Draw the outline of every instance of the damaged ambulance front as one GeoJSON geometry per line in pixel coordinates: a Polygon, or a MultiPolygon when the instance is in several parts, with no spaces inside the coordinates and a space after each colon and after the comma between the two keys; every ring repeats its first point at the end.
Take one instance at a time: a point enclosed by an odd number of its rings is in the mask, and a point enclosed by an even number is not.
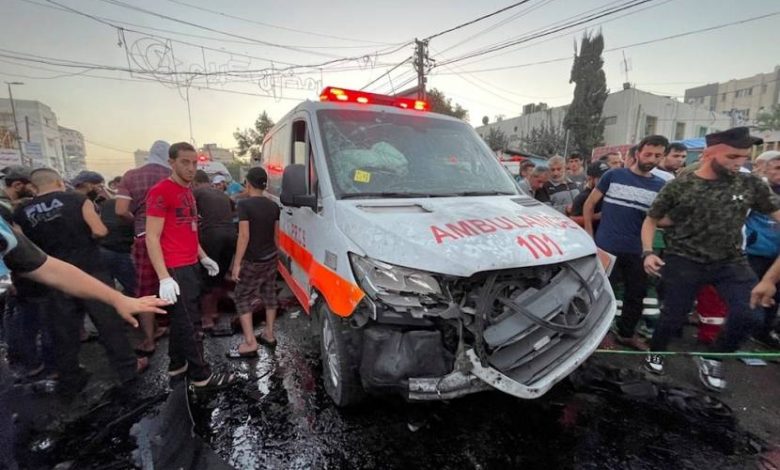
{"type": "Polygon", "coordinates": [[[523,399],[540,397],[590,356],[607,332],[615,313],[615,300],[592,239],[571,220],[523,194],[474,131],[464,122],[439,115],[391,111],[324,109],[316,113],[334,199],[333,223],[339,235],[345,237],[353,281],[365,294],[349,318],[348,330],[325,323],[322,332],[325,381],[333,397],[333,387],[349,388],[351,380],[357,380],[362,389],[377,391],[396,391],[413,400],[445,399],[494,388],[523,399]]]}

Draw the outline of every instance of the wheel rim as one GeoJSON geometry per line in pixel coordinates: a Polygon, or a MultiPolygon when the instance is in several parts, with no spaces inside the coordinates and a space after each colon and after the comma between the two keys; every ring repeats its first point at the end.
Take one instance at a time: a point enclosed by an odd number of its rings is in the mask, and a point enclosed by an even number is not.
{"type": "Polygon", "coordinates": [[[340,384],[340,380],[338,363],[338,355],[335,340],[334,332],[329,319],[323,319],[323,342],[325,350],[325,356],[330,380],[334,388],[338,388],[340,384]]]}

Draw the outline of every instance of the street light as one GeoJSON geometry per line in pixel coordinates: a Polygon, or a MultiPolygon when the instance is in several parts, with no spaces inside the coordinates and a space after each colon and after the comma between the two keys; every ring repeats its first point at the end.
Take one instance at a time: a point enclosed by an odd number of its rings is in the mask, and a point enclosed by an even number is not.
{"type": "MultiPolygon", "coordinates": [[[[9,82],[5,81],[8,88],[8,92],[12,110],[12,115],[14,123],[14,126],[22,164],[24,164],[26,159],[22,145],[21,135],[19,131],[16,113],[14,100],[11,87],[13,85],[24,85],[24,83],[17,81],[9,82]]],[[[32,166],[32,162],[25,162],[30,166],[32,166]]]]}

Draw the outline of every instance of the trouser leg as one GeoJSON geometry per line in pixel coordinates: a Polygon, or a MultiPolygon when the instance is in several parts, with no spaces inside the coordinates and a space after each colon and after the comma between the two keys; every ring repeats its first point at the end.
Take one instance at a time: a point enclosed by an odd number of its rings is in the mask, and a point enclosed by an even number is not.
{"type": "Polygon", "coordinates": [[[617,254],[617,261],[620,268],[620,276],[622,279],[624,287],[624,294],[622,312],[621,316],[617,323],[618,329],[620,336],[627,337],[633,336],[637,325],[642,316],[643,302],[647,289],[647,277],[644,270],[641,256],[630,254],[617,254]]]}
{"type": "Polygon", "coordinates": [[[178,283],[180,290],[180,295],[176,303],[169,308],[170,324],[170,345],[169,353],[171,361],[170,369],[174,370],[182,366],[185,360],[188,365],[188,375],[192,380],[199,381],[207,379],[211,374],[210,368],[205,359],[203,349],[203,339],[199,302],[201,283],[199,265],[193,265],[169,270],[174,280],[178,283]]]}
{"type": "Polygon", "coordinates": [[[650,343],[651,350],[656,351],[666,350],[670,341],[684,324],[688,315],[692,309],[695,297],[698,291],[705,282],[702,278],[706,272],[705,266],[677,256],[670,255],[664,260],[665,264],[662,270],[662,275],[665,288],[664,301],[659,319],[650,343]]]}
{"type": "Polygon", "coordinates": [[[763,313],[760,309],[750,307],[749,303],[751,290],[757,284],[757,278],[746,261],[741,261],[720,266],[714,273],[714,279],[713,283],[729,309],[725,325],[712,347],[713,352],[733,352],[755,331],[762,325],[763,313]]]}

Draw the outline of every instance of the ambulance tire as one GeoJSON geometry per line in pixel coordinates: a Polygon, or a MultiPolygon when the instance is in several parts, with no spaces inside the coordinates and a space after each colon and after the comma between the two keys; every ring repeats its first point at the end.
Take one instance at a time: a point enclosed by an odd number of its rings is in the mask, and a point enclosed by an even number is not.
{"type": "Polygon", "coordinates": [[[322,304],[319,309],[319,321],[321,328],[320,338],[322,367],[322,378],[326,392],[338,407],[348,407],[360,403],[366,395],[362,386],[359,371],[362,346],[362,332],[350,326],[349,321],[331,313],[326,305],[322,304]]]}

